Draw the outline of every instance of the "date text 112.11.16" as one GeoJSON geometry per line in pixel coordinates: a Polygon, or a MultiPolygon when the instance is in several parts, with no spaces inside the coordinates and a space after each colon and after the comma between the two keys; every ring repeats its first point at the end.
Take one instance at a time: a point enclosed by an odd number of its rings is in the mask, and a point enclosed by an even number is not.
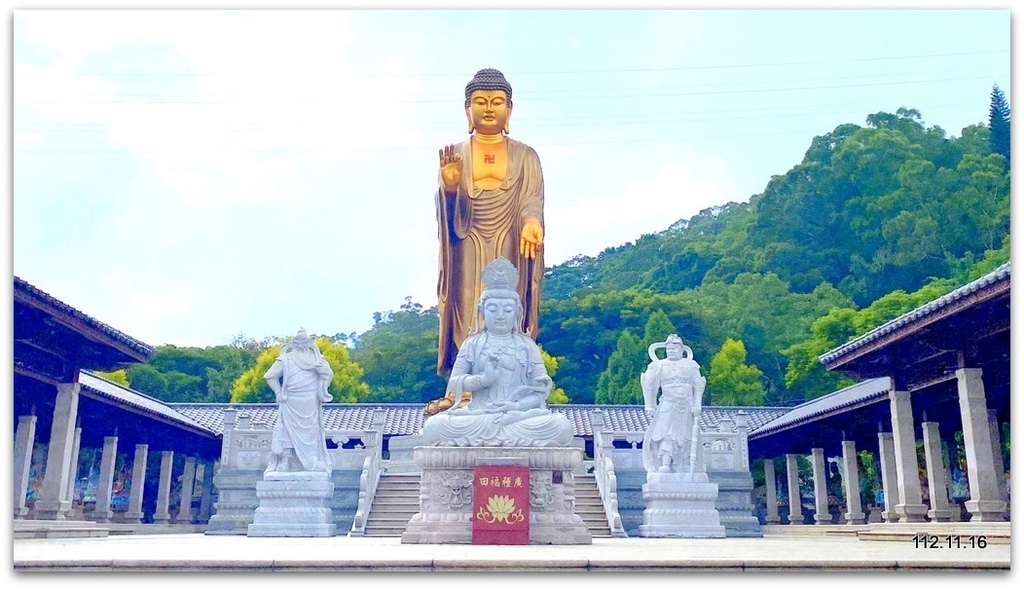
{"type": "Polygon", "coordinates": [[[963,536],[955,535],[937,535],[919,534],[914,537],[913,541],[916,548],[952,549],[963,548],[978,548],[982,549],[986,548],[988,543],[986,537],[983,535],[976,536],[972,535],[963,536]]]}

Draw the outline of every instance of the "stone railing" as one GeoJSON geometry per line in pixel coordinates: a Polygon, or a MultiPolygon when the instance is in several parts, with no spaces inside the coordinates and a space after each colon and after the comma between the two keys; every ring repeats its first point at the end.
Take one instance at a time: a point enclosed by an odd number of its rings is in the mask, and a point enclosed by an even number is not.
{"type": "Polygon", "coordinates": [[[762,534],[753,503],[753,480],[750,470],[748,446],[749,428],[746,411],[738,410],[733,418],[725,417],[720,421],[716,430],[701,432],[702,452],[710,481],[719,485],[719,495],[716,504],[722,525],[726,527],[726,536],[731,537],[761,537],[762,534]]]}
{"type": "MultiPolygon", "coordinates": [[[[256,494],[256,483],[262,479],[264,470],[268,464],[273,431],[267,424],[253,422],[245,410],[233,407],[225,410],[221,461],[213,482],[217,493],[216,512],[209,520],[206,533],[214,535],[245,535],[259,504],[256,494]]],[[[380,467],[384,411],[378,408],[373,415],[371,430],[326,430],[326,437],[337,447],[327,449],[333,466],[331,480],[335,485],[334,495],[329,504],[338,531],[349,530],[352,526],[362,490],[361,480],[367,471],[366,484],[375,486],[380,467]]],[[[372,489],[368,498],[372,501],[372,489]]]]}
{"type": "Polygon", "coordinates": [[[367,450],[360,475],[358,501],[352,527],[349,536],[364,536],[367,521],[380,478],[382,467],[383,428],[385,419],[385,412],[382,408],[378,408],[374,411],[371,421],[371,429],[366,432],[367,436],[364,440],[367,450]]]}
{"type": "Polygon", "coordinates": [[[594,453],[593,470],[612,537],[626,537],[627,535],[623,527],[618,508],[617,478],[615,472],[613,453],[613,440],[616,433],[605,431],[604,414],[600,409],[594,409],[591,414],[591,421],[593,432],[593,443],[594,453]]]}

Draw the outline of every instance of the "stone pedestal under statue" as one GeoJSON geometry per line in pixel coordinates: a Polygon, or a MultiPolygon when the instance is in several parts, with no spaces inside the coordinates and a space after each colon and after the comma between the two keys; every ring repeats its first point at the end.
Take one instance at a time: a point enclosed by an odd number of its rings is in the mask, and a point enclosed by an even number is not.
{"type": "Polygon", "coordinates": [[[259,503],[254,515],[253,523],[248,525],[247,532],[248,537],[335,537],[336,527],[329,504],[334,492],[334,483],[330,481],[328,473],[320,471],[301,471],[297,472],[276,472],[266,473],[262,481],[257,482],[256,493],[259,503]]]}
{"type": "Polygon", "coordinates": [[[718,484],[709,482],[707,473],[647,472],[647,483],[642,486],[643,498],[647,507],[643,513],[643,522],[639,528],[642,537],[725,538],[725,529],[715,506],[718,495],[718,484]]]}
{"type": "Polygon", "coordinates": [[[410,520],[401,539],[401,543],[472,544],[473,539],[473,476],[476,465],[519,464],[529,466],[529,544],[592,544],[592,537],[583,520],[575,511],[575,487],[573,472],[582,462],[581,449],[566,447],[445,447],[421,446],[414,449],[414,459],[422,471],[419,510],[410,520]]]}

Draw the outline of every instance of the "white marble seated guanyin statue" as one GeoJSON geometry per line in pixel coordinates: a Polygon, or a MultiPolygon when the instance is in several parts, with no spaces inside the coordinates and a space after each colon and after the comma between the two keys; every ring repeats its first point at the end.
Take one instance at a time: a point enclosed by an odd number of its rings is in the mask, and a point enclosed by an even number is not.
{"type": "Polygon", "coordinates": [[[427,417],[422,432],[425,445],[444,446],[565,447],[571,444],[574,433],[572,425],[566,417],[547,409],[546,401],[553,384],[544,366],[538,346],[522,329],[523,307],[515,286],[518,282],[518,271],[506,258],[499,257],[482,271],[483,290],[478,305],[478,317],[483,316],[483,330],[475,329],[458,350],[448,384],[448,395],[460,400],[465,392],[471,394],[470,403],[427,417]]]}

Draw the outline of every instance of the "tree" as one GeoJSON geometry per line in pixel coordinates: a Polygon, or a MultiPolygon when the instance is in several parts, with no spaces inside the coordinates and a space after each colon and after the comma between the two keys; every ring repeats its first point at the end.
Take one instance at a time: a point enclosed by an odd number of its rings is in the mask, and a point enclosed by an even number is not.
{"type": "Polygon", "coordinates": [[[254,363],[258,354],[258,348],[232,345],[200,348],[166,345],[156,348],[146,364],[134,364],[124,369],[129,387],[166,402],[225,402],[229,400],[232,383],[248,368],[254,363]]]}
{"type": "Polygon", "coordinates": [[[595,403],[602,404],[637,404],[642,403],[643,399],[639,378],[646,365],[646,347],[642,341],[628,330],[623,330],[620,335],[615,350],[608,359],[607,367],[599,377],[595,397],[595,403]]]}
{"type": "Polygon", "coordinates": [[[810,329],[810,338],[786,348],[782,352],[788,359],[784,382],[792,400],[799,401],[814,399],[849,385],[854,381],[842,373],[826,371],[819,360],[820,355],[831,350],[852,338],[856,332],[855,324],[857,311],[853,309],[836,307],[827,314],[816,319],[810,329]]]}
{"type": "Polygon", "coordinates": [[[1005,157],[1005,166],[1009,166],[1010,159],[1011,139],[1010,108],[1003,92],[996,83],[991,93],[991,98],[989,118],[989,127],[991,134],[990,138],[992,151],[1005,157]]]}
{"type": "MultiPolygon", "coordinates": [[[[556,374],[560,363],[559,359],[549,354],[539,346],[538,347],[548,375],[554,380],[556,374]]],[[[569,399],[564,389],[560,388],[556,383],[553,387],[546,401],[547,404],[567,404],[569,399]]]]}
{"type": "Polygon", "coordinates": [[[664,310],[659,309],[651,314],[645,325],[643,343],[646,347],[658,342],[664,342],[669,335],[677,333],[676,329],[668,315],[664,310]]]}
{"type": "MultiPolygon", "coordinates": [[[[369,386],[362,380],[362,368],[349,358],[348,349],[342,344],[333,342],[328,337],[315,337],[315,342],[334,373],[329,389],[332,395],[332,402],[349,403],[363,402],[369,395],[369,386]]],[[[235,382],[231,390],[230,403],[275,403],[274,393],[264,379],[264,375],[278,356],[281,348],[280,344],[267,349],[261,353],[253,367],[245,371],[235,382]]]]}
{"type": "Polygon", "coordinates": [[[413,302],[410,296],[399,310],[375,313],[375,326],[357,337],[352,352],[352,357],[364,370],[363,378],[370,388],[369,400],[375,402],[395,402],[426,403],[445,394],[446,379],[436,373],[439,320],[436,308],[424,309],[422,305],[413,302]]]}
{"type": "Polygon", "coordinates": [[[727,338],[720,350],[711,360],[706,389],[710,394],[712,405],[742,406],[760,406],[764,404],[765,390],[762,380],[763,374],[756,366],[746,364],[746,349],[742,341],[727,338]]]}
{"type": "Polygon", "coordinates": [[[96,371],[95,373],[102,378],[125,387],[131,387],[127,377],[126,369],[120,369],[112,372],[96,371]]]}

